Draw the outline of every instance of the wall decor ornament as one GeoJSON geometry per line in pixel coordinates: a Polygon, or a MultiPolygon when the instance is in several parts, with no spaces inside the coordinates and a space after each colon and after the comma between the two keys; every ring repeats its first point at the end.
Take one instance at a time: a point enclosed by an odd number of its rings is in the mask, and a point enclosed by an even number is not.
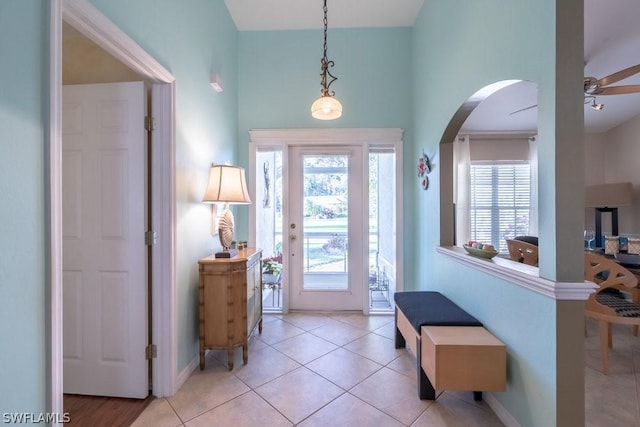
{"type": "Polygon", "coordinates": [[[431,172],[432,168],[431,162],[427,154],[423,153],[418,159],[417,170],[417,175],[421,180],[422,189],[426,190],[428,188],[429,182],[427,175],[431,172]]]}
{"type": "Polygon", "coordinates": [[[263,207],[267,208],[271,206],[270,199],[270,183],[269,162],[265,161],[263,165],[264,179],[264,188],[263,207]]]}
{"type": "Polygon", "coordinates": [[[428,176],[424,175],[422,179],[422,186],[423,190],[425,190],[427,189],[429,185],[429,181],[428,176]]]}

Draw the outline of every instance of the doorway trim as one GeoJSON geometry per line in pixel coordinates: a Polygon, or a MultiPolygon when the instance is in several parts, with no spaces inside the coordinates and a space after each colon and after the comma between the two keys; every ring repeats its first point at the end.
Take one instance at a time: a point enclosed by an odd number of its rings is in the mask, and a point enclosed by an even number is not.
{"type": "MultiPolygon", "coordinates": [[[[370,147],[392,144],[396,153],[396,157],[400,165],[403,158],[402,141],[403,129],[397,128],[333,128],[327,129],[312,128],[308,129],[255,129],[249,130],[250,142],[253,146],[249,151],[249,171],[255,171],[256,165],[256,152],[261,148],[277,148],[283,150],[283,163],[288,162],[288,150],[290,146],[310,146],[319,145],[328,146],[351,145],[357,144],[363,146],[363,156],[367,154],[370,147]]],[[[396,213],[398,220],[396,224],[396,242],[403,242],[403,224],[401,220],[403,216],[403,175],[401,167],[396,167],[396,213]]],[[[396,291],[403,291],[403,244],[398,244],[396,254],[396,291]]],[[[256,213],[255,204],[251,204],[249,212],[249,246],[255,246],[256,220],[256,213]]],[[[283,211],[288,213],[283,223],[290,224],[288,216],[289,209],[288,200],[283,200],[283,211]]],[[[256,181],[254,176],[249,183],[249,190],[251,194],[255,194],[256,181]]],[[[283,301],[283,313],[289,313],[289,297],[283,301]]],[[[287,170],[283,170],[283,185],[287,187],[289,178],[287,170]]],[[[363,314],[369,314],[369,303],[363,300],[363,314]]],[[[283,256],[288,258],[289,250],[288,245],[284,245],[283,256]]],[[[368,175],[368,168],[363,168],[363,178],[368,175]]],[[[365,270],[369,266],[363,266],[363,274],[368,274],[365,270]]],[[[363,299],[368,297],[368,292],[363,292],[363,299]]],[[[288,280],[285,273],[283,280],[288,280]]],[[[364,205],[368,205],[368,197],[364,205]]],[[[250,172],[250,176],[256,175],[250,172]]]]}
{"type": "MultiPolygon", "coordinates": [[[[320,311],[334,310],[362,312],[367,302],[364,297],[365,289],[362,265],[369,265],[369,222],[368,207],[369,193],[366,189],[368,181],[368,173],[364,170],[368,165],[368,148],[367,144],[331,145],[319,144],[311,146],[289,145],[286,168],[288,174],[287,185],[283,189],[283,200],[288,200],[288,209],[283,217],[288,220],[282,225],[289,237],[286,241],[289,255],[286,262],[287,292],[290,309],[320,311]],[[305,158],[342,157],[346,163],[337,169],[346,176],[345,186],[348,190],[341,196],[346,199],[346,207],[347,217],[345,238],[347,243],[342,264],[343,272],[338,269],[328,272],[311,270],[309,263],[310,248],[307,247],[307,256],[304,255],[309,229],[304,217],[305,201],[309,200],[305,194],[306,184],[310,172],[305,166],[305,158]]],[[[321,174],[330,175],[337,172],[330,171],[331,166],[323,165],[321,174]]],[[[337,231],[326,229],[329,235],[322,236],[327,239],[337,231]]]]}
{"type": "Polygon", "coordinates": [[[154,99],[153,104],[156,109],[153,113],[159,125],[154,132],[154,147],[151,162],[154,166],[151,179],[155,184],[152,189],[152,209],[155,214],[150,225],[160,236],[160,242],[152,253],[152,278],[151,315],[152,341],[157,347],[157,358],[152,360],[152,393],[157,397],[175,394],[177,377],[175,283],[175,226],[175,77],[98,10],[86,0],[50,0],[49,51],[49,84],[50,90],[48,140],[49,144],[48,157],[49,178],[47,219],[49,227],[49,315],[50,320],[49,353],[50,388],[47,394],[49,410],[54,413],[63,414],[63,312],[62,297],[63,293],[62,270],[62,111],[62,24],[63,20],[72,26],[123,63],[152,82],[154,99]]]}

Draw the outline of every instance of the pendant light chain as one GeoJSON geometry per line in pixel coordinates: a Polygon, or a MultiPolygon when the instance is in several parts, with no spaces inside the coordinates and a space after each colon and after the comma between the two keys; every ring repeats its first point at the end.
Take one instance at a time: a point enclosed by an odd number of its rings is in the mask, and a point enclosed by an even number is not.
{"type": "Polygon", "coordinates": [[[327,55],[327,37],[328,23],[327,14],[328,10],[327,5],[327,0],[324,0],[324,4],[323,8],[324,16],[323,22],[324,26],[324,34],[323,57],[321,61],[321,87],[322,85],[321,94],[323,96],[334,96],[336,91],[329,91],[329,88],[331,85],[337,78],[330,73],[328,69],[334,66],[334,61],[328,60],[327,55]],[[327,74],[331,79],[327,84],[327,74]]]}
{"type": "Polygon", "coordinates": [[[328,12],[327,4],[327,0],[324,0],[323,10],[324,14],[323,22],[324,26],[324,33],[323,56],[321,60],[321,72],[320,76],[321,90],[321,97],[315,100],[311,106],[311,113],[313,118],[321,120],[333,120],[342,116],[342,105],[335,97],[335,92],[330,90],[331,85],[337,78],[330,73],[329,68],[334,67],[334,62],[327,59],[327,52],[328,20],[327,16],[328,12]]]}
{"type": "Polygon", "coordinates": [[[324,0],[324,4],[323,8],[324,16],[323,20],[324,28],[324,53],[323,58],[326,62],[327,56],[327,35],[328,23],[327,14],[328,10],[327,6],[327,2],[328,1],[324,0]]]}

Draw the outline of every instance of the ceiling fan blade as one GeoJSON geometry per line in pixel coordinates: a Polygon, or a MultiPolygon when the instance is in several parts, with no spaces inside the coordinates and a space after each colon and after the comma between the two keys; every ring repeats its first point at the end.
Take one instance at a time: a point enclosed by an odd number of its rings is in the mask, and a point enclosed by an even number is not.
{"type": "Polygon", "coordinates": [[[537,107],[537,104],[530,106],[525,108],[514,111],[508,114],[511,115],[512,115],[529,110],[537,107]]]}
{"type": "Polygon", "coordinates": [[[608,76],[602,78],[598,80],[597,84],[600,86],[606,86],[624,79],[636,74],[640,72],[640,64],[639,64],[619,71],[608,76]]]}
{"type": "Polygon", "coordinates": [[[623,94],[640,93],[640,85],[627,85],[623,86],[601,87],[592,92],[593,95],[612,95],[623,94]]]}

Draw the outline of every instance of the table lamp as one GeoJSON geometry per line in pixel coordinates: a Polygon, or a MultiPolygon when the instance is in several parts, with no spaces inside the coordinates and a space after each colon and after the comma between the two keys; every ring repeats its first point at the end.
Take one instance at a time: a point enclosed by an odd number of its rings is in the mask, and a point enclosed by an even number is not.
{"type": "Polygon", "coordinates": [[[618,236],[618,207],[632,205],[632,183],[612,183],[608,184],[595,185],[586,187],[585,194],[585,207],[595,207],[595,224],[596,228],[595,233],[596,247],[603,247],[602,228],[602,213],[611,213],[612,235],[618,236]]]}
{"type": "Polygon", "coordinates": [[[251,200],[248,193],[245,178],[244,169],[237,166],[212,164],[210,171],[208,185],[202,201],[206,203],[225,203],[225,207],[219,222],[218,230],[220,242],[223,248],[222,252],[215,253],[215,258],[232,258],[238,253],[237,249],[231,249],[231,244],[233,240],[234,224],[234,218],[229,206],[231,204],[250,204],[251,200]]]}

